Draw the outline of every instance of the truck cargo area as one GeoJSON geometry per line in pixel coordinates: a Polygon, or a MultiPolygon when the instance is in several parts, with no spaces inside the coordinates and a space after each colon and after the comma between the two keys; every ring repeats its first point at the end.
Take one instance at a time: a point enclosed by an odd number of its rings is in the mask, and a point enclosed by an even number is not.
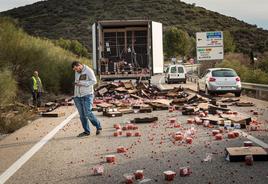
{"type": "MultiPolygon", "coordinates": [[[[95,23],[92,27],[93,45],[93,64],[94,68],[99,76],[101,80],[132,79],[150,79],[153,74],[157,70],[154,63],[153,53],[153,44],[152,21],[146,20],[108,20],[104,21],[99,21],[95,23]]],[[[161,26],[161,36],[158,43],[162,45],[162,23],[161,26]]],[[[163,61],[158,61],[158,65],[163,65],[162,63],[163,61]]],[[[163,54],[162,48],[161,46],[159,52],[163,54]]],[[[158,57],[161,59],[164,57],[158,57]]],[[[160,68],[162,66],[157,66],[160,68]]]]}

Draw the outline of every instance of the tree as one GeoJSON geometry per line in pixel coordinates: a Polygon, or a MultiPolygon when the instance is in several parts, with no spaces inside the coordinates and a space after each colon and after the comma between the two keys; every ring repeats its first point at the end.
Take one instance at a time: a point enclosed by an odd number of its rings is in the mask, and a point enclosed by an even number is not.
{"type": "Polygon", "coordinates": [[[226,53],[230,52],[234,52],[236,48],[236,47],[233,37],[229,31],[224,31],[224,52],[226,53]]]}
{"type": "Polygon", "coordinates": [[[188,34],[188,33],[175,27],[170,27],[166,32],[164,36],[164,49],[167,56],[167,57],[178,56],[176,55],[184,56],[188,55],[191,51],[192,47],[192,40],[188,34]]]}
{"type": "Polygon", "coordinates": [[[196,39],[194,37],[190,37],[190,45],[191,43],[190,48],[190,52],[189,53],[190,57],[192,57],[196,56],[196,39]]]}

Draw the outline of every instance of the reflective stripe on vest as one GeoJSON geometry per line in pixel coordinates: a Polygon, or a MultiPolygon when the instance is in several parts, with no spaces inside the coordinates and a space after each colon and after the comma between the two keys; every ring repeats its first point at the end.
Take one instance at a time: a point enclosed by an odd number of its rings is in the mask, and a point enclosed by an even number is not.
{"type": "MultiPolygon", "coordinates": [[[[32,80],[33,78],[33,88],[34,90],[38,90],[38,84],[36,79],[33,75],[32,80]]],[[[40,82],[41,85],[41,81],[39,77],[38,78],[38,79],[40,82]]]]}

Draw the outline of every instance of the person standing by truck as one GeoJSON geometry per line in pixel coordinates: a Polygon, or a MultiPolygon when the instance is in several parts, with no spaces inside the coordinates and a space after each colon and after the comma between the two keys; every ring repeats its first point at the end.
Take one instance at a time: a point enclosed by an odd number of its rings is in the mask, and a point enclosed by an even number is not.
{"type": "Polygon", "coordinates": [[[92,69],[85,65],[77,61],[74,61],[71,66],[72,66],[73,71],[75,71],[74,93],[74,102],[76,106],[80,116],[80,118],[84,132],[80,133],[78,137],[90,136],[90,129],[89,125],[88,120],[96,127],[96,135],[100,134],[100,132],[102,129],[101,125],[99,121],[93,113],[92,110],[94,95],[94,91],[93,87],[97,82],[95,75],[92,69]]]}
{"type": "Polygon", "coordinates": [[[41,79],[40,79],[38,71],[34,71],[33,75],[31,79],[31,88],[33,101],[33,105],[39,107],[41,106],[41,98],[43,90],[43,87],[41,79]]]}

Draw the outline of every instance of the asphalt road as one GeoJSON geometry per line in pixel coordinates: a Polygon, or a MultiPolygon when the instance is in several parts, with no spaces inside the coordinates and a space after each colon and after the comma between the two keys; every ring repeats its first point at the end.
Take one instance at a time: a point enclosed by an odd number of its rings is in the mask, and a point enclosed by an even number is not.
{"type": "MultiPolygon", "coordinates": [[[[104,117],[99,113],[95,113],[102,123],[103,129],[102,134],[98,136],[95,135],[95,129],[91,126],[93,134],[86,138],[77,138],[76,135],[82,131],[79,117],[75,116],[72,120],[35,154],[16,172],[9,179],[6,183],[14,184],[21,183],[65,183],[86,184],[90,183],[94,184],[123,183],[124,179],[123,175],[127,173],[132,173],[139,169],[144,170],[145,178],[151,179],[148,183],[171,183],[164,180],[163,172],[167,170],[172,170],[178,173],[179,167],[189,166],[192,171],[192,175],[185,177],[181,177],[177,174],[173,183],[186,183],[192,184],[209,183],[240,183],[250,184],[255,183],[261,184],[268,183],[268,162],[254,162],[253,166],[246,166],[244,162],[232,163],[225,160],[225,156],[224,149],[227,147],[242,146],[246,138],[241,136],[235,139],[227,139],[225,133],[223,141],[215,141],[211,135],[212,129],[201,126],[194,126],[196,131],[194,135],[192,144],[181,143],[177,142],[174,144],[171,138],[170,134],[174,132],[180,131],[184,132],[193,126],[186,123],[187,119],[192,117],[182,115],[179,111],[170,113],[167,111],[154,111],[153,113],[145,114],[132,114],[121,117],[111,118],[104,117]],[[139,124],[138,129],[141,133],[141,137],[126,137],[124,132],[122,137],[113,137],[114,130],[113,125],[117,123],[123,124],[136,117],[152,117],[157,116],[160,120],[154,124],[139,124]],[[94,176],[91,169],[98,164],[103,164],[105,173],[101,176],[94,176]],[[170,117],[175,117],[181,128],[170,128],[167,122],[170,117]],[[116,164],[111,164],[105,163],[105,156],[113,153],[116,157],[116,164]],[[124,146],[129,150],[124,154],[117,154],[115,149],[119,146],[124,146]],[[212,159],[209,163],[203,161],[207,153],[212,154],[212,159]]],[[[46,118],[41,118],[18,131],[6,137],[0,141],[0,173],[4,173],[10,166],[54,128],[75,111],[75,107],[63,107],[57,110],[66,112],[66,117],[52,119],[46,118]]],[[[267,128],[268,112],[268,103],[266,102],[244,97],[240,98],[253,101],[256,105],[254,108],[263,114],[255,117],[256,120],[263,122],[263,126],[267,128]]],[[[268,131],[248,132],[268,144],[268,131]]],[[[244,108],[231,107],[237,111],[249,114],[252,107],[242,107],[244,108]]],[[[161,76],[155,76],[151,83],[157,83],[161,78],[161,76]]],[[[161,84],[165,87],[173,87],[179,84],[166,85],[161,84]]],[[[185,87],[193,87],[193,84],[181,84],[185,87]]]]}

